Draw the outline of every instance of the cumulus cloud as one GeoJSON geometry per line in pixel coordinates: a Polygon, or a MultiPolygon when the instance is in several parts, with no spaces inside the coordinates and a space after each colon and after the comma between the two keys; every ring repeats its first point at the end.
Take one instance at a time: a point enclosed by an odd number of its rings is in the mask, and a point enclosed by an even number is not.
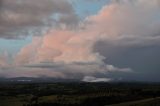
{"type": "MultiPolygon", "coordinates": [[[[159,28],[160,24],[159,15],[160,17],[159,10],[160,10],[159,5],[159,0],[152,0],[154,1],[146,0],[114,0],[105,6],[96,14],[88,17],[79,25],[77,30],[73,30],[66,28],[63,29],[55,28],[52,29],[44,35],[38,37],[34,37],[31,43],[22,48],[15,58],[15,62],[17,66],[24,66],[29,69],[40,69],[49,70],[52,72],[56,72],[68,77],[76,77],[78,76],[87,80],[88,79],[92,81],[107,81],[108,79],[89,77],[83,77],[86,76],[91,76],[89,75],[95,76],[98,74],[106,74],[110,72],[119,72],[124,73],[132,72],[132,69],[128,68],[119,68],[112,65],[108,65],[105,60],[108,58],[106,56],[102,56],[99,52],[94,50],[95,44],[100,41],[107,42],[108,44],[112,44],[123,45],[135,45],[138,41],[139,44],[148,43],[146,44],[158,43],[160,39],[159,34],[159,28]]],[[[109,49],[104,52],[109,52],[109,49]]],[[[46,73],[44,70],[44,74],[46,73]]]]}
{"type": "Polygon", "coordinates": [[[155,2],[158,2],[158,0],[152,0],[155,1],[153,2],[152,1],[146,0],[119,0],[115,0],[118,2],[113,2],[109,5],[104,6],[98,14],[93,16],[89,16],[87,19],[88,22],[91,23],[88,28],[91,29],[96,32],[98,31],[99,34],[102,38],[111,40],[112,39],[116,40],[114,39],[131,38],[135,38],[139,39],[140,38],[154,36],[159,35],[159,27],[160,23],[158,11],[160,10],[159,5],[156,4],[158,3],[153,3],[155,2]]]}
{"type": "Polygon", "coordinates": [[[0,68],[3,67],[8,66],[8,55],[5,51],[4,53],[0,55],[0,68]]]}
{"type": "Polygon", "coordinates": [[[78,19],[78,17],[75,13],[73,9],[71,4],[66,0],[22,0],[1,0],[0,5],[0,21],[1,25],[0,26],[0,33],[1,31],[0,37],[3,38],[20,38],[34,32],[35,35],[35,33],[41,31],[37,29],[39,29],[43,30],[44,28],[42,27],[54,26],[62,24],[72,26],[77,23],[78,19]]]}
{"type": "Polygon", "coordinates": [[[47,33],[47,34],[42,37],[37,37],[33,39],[32,43],[24,47],[18,54],[15,60],[18,66],[19,65],[24,65],[29,68],[34,69],[38,68],[46,69],[62,73],[69,77],[78,78],[82,77],[85,75],[96,75],[97,73],[101,74],[105,74],[108,72],[129,72],[133,71],[129,68],[118,68],[112,65],[105,65],[107,64],[102,61],[106,58],[102,56],[97,52],[92,51],[94,43],[95,42],[90,39],[89,40],[87,35],[86,37],[83,35],[87,33],[85,32],[77,33],[77,32],[66,30],[54,30],[47,33]]]}

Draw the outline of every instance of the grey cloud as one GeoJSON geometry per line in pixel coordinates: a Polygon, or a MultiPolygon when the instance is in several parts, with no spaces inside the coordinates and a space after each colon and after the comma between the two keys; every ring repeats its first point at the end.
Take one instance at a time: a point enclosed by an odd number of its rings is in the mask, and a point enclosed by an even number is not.
{"type": "MultiPolygon", "coordinates": [[[[108,73],[115,73],[116,75],[117,71],[119,73],[132,73],[132,70],[129,68],[118,68],[112,65],[107,65],[103,63],[99,64],[95,63],[67,63],[69,64],[64,63],[50,62],[52,63],[46,62],[42,62],[44,63],[33,64],[25,66],[24,67],[25,69],[30,70],[35,70],[40,69],[47,70],[51,72],[57,72],[63,74],[68,78],[81,79],[86,76],[94,75],[95,76],[105,77],[108,73]]],[[[121,76],[117,76],[118,79],[121,76]]],[[[45,73],[44,74],[45,76],[45,73]]]]}
{"type": "Polygon", "coordinates": [[[120,67],[129,67],[134,70],[134,73],[130,74],[132,75],[127,74],[123,74],[123,75],[120,73],[115,74],[111,72],[112,73],[108,73],[108,76],[116,77],[121,76],[121,77],[129,80],[149,81],[159,81],[160,79],[159,80],[160,71],[159,73],[160,67],[160,46],[158,42],[153,41],[143,42],[136,44],[135,43],[127,45],[128,44],[122,45],[122,43],[126,41],[125,40],[122,42],[118,42],[116,43],[103,41],[97,42],[94,49],[97,53],[98,52],[105,57],[106,57],[105,63],[117,65],[115,66],[120,67]],[[153,43],[154,42],[156,43],[153,43]]]}
{"type": "MultiPolygon", "coordinates": [[[[73,9],[71,4],[66,0],[1,0],[0,3],[0,37],[5,38],[13,38],[22,37],[28,33],[31,29],[36,32],[35,28],[36,30],[45,26],[54,26],[52,25],[57,24],[61,23],[69,25],[70,24],[72,25],[78,22],[78,17],[75,13],[73,9]],[[59,19],[56,19],[54,15],[57,15],[55,14],[60,14],[59,19]],[[76,21],[71,21],[70,19],[74,20],[76,21]]],[[[39,29],[37,32],[40,31],[39,29]]]]}

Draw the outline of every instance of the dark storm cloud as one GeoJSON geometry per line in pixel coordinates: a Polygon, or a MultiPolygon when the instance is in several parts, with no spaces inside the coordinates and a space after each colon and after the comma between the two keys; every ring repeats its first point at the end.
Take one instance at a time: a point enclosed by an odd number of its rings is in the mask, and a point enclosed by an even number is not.
{"type": "Polygon", "coordinates": [[[59,24],[63,23],[64,24],[68,24],[72,25],[76,23],[78,20],[78,18],[74,12],[74,11],[71,4],[66,0],[1,0],[0,3],[0,37],[3,38],[13,38],[22,37],[27,34],[29,30],[32,29],[36,32],[40,27],[47,26],[55,24],[59,24]]]}
{"type": "Polygon", "coordinates": [[[126,73],[118,73],[116,74],[112,73],[108,73],[107,77],[108,77],[112,76],[113,78],[116,77],[118,77],[117,78],[121,76],[122,77],[125,79],[147,81],[159,81],[160,79],[159,77],[160,73],[160,43],[156,42],[153,45],[153,42],[151,41],[147,43],[145,42],[144,41],[138,44],[126,45],[123,45],[121,44],[125,41],[117,42],[116,44],[114,43],[102,41],[96,43],[94,50],[97,52],[98,52],[106,58],[105,62],[109,64],[113,64],[119,67],[129,67],[134,70],[135,73],[130,74],[126,73]]]}

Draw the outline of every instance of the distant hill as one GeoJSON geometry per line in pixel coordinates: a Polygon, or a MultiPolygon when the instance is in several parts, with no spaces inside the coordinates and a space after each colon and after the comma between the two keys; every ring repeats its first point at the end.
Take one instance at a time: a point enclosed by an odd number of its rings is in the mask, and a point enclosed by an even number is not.
{"type": "Polygon", "coordinates": [[[45,82],[43,83],[47,82],[45,83],[56,82],[79,82],[79,80],[71,79],[61,79],[57,78],[43,77],[44,78],[40,77],[36,78],[32,77],[17,77],[13,78],[0,78],[0,82],[3,83],[1,82],[15,83],[15,82],[20,83],[42,83],[45,82]]]}

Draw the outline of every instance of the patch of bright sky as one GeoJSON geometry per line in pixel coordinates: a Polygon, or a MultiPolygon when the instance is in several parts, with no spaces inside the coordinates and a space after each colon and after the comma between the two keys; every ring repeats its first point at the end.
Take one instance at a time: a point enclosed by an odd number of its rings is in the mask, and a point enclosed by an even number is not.
{"type": "Polygon", "coordinates": [[[27,44],[32,41],[32,37],[30,36],[26,37],[28,38],[15,40],[13,39],[8,40],[6,39],[0,39],[0,54],[3,54],[4,52],[4,51],[12,55],[15,55],[21,48],[27,44]]]}
{"type": "Polygon", "coordinates": [[[83,18],[82,19],[88,16],[95,14],[102,9],[103,5],[104,6],[112,0],[70,0],[70,1],[72,4],[74,8],[76,13],[81,17],[79,18],[83,18]]]}

